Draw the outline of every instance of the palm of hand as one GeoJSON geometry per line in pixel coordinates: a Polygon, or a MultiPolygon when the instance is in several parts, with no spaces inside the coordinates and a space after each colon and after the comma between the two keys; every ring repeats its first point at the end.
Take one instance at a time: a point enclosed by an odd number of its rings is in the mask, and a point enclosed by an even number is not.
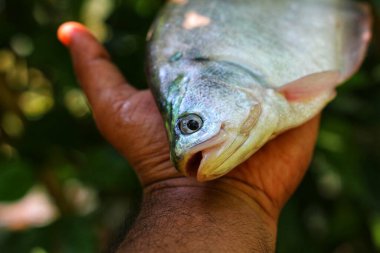
{"type": "MultiPolygon", "coordinates": [[[[62,37],[62,27],[60,39],[70,48],[76,73],[93,109],[95,120],[100,130],[107,140],[117,148],[129,161],[135,169],[144,186],[163,181],[171,178],[182,177],[175,169],[170,161],[169,152],[169,146],[161,116],[149,90],[137,91],[126,82],[117,69],[109,60],[107,53],[83,26],[72,26],[66,42],[62,37]]],[[[219,181],[228,180],[239,183],[248,187],[258,201],[269,202],[276,211],[273,216],[277,216],[279,211],[296,188],[301,180],[310,161],[317,134],[319,118],[318,117],[303,126],[289,131],[274,139],[249,159],[219,181]]]]}

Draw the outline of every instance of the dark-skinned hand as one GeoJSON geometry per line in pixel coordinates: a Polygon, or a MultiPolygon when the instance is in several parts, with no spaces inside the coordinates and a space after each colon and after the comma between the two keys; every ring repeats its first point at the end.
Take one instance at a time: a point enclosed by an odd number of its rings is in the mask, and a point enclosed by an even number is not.
{"type": "Polygon", "coordinates": [[[260,207],[262,215],[266,217],[267,223],[276,230],[277,222],[281,209],[296,189],[303,177],[311,160],[319,126],[319,116],[300,127],[287,131],[268,143],[249,159],[222,178],[209,183],[197,183],[195,179],[183,177],[173,166],[169,157],[169,146],[162,119],[150,90],[138,90],[129,84],[115,65],[111,62],[110,57],[106,51],[86,28],[76,23],[71,22],[61,26],[58,35],[62,43],[69,48],[73,62],[75,72],[92,108],[96,124],[103,135],[132,165],[146,191],[157,186],[164,187],[180,187],[188,185],[195,185],[199,187],[216,188],[231,192],[244,201],[260,207]]]}

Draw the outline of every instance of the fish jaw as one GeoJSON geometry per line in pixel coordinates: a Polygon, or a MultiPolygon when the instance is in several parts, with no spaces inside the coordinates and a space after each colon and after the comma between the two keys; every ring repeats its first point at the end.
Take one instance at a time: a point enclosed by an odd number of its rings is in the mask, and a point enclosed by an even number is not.
{"type": "Polygon", "coordinates": [[[199,144],[194,147],[188,152],[182,156],[182,158],[177,161],[177,169],[183,173],[187,176],[198,177],[198,172],[203,161],[204,155],[206,150],[213,149],[217,150],[228,140],[228,136],[225,130],[221,128],[218,134],[205,142],[199,144]]]}
{"type": "Polygon", "coordinates": [[[249,147],[244,147],[244,143],[246,142],[248,136],[240,135],[235,135],[234,138],[231,134],[228,139],[223,143],[217,146],[212,147],[205,149],[202,153],[203,158],[200,164],[197,175],[196,177],[198,181],[203,182],[213,180],[218,178],[224,175],[233,169],[243,161],[236,159],[231,159],[234,154],[242,152],[245,153],[245,149],[249,147]]]}
{"type": "Polygon", "coordinates": [[[241,153],[239,152],[248,153],[245,149],[249,149],[249,147],[245,147],[244,145],[249,136],[240,134],[236,131],[229,131],[221,128],[220,132],[215,136],[209,140],[196,146],[187,153],[183,157],[177,164],[179,170],[187,176],[194,177],[200,182],[209,181],[221,177],[238,165],[242,161],[238,159],[229,159],[234,156],[236,152],[241,153]]]}

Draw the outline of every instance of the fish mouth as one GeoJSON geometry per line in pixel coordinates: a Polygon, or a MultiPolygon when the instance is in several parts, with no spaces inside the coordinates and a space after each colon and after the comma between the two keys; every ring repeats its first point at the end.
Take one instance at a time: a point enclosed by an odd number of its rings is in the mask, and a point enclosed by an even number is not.
{"type": "Polygon", "coordinates": [[[191,156],[187,163],[185,168],[185,172],[188,176],[193,177],[197,177],[198,173],[203,157],[202,151],[198,151],[198,152],[191,156]]]}
{"type": "Polygon", "coordinates": [[[179,161],[179,170],[183,172],[187,176],[194,177],[201,182],[212,180],[222,176],[239,164],[238,160],[229,161],[231,156],[237,152],[244,144],[248,137],[249,136],[227,131],[222,127],[217,135],[207,141],[197,145],[179,161]]]}
{"type": "Polygon", "coordinates": [[[186,176],[195,177],[197,178],[203,161],[204,159],[204,155],[206,150],[212,148],[217,148],[225,142],[227,138],[226,132],[222,127],[218,133],[212,138],[204,142],[197,145],[193,148],[180,160],[178,164],[179,166],[179,170],[183,172],[186,176]]]}

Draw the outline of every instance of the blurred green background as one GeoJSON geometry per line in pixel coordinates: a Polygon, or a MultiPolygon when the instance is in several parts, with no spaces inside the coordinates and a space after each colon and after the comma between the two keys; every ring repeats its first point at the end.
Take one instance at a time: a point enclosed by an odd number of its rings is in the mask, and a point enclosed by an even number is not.
{"type": "MultiPolygon", "coordinates": [[[[107,47],[116,63],[132,83],[141,88],[146,87],[144,72],[145,35],[154,17],[164,1],[151,0],[0,0],[0,253],[89,252],[108,252],[119,241],[131,215],[135,212],[141,197],[140,187],[136,177],[126,161],[101,138],[94,125],[89,108],[73,74],[67,50],[56,40],[56,29],[63,21],[76,20],[85,23],[107,47]]],[[[313,163],[301,186],[286,207],[281,217],[278,238],[278,252],[338,253],[367,252],[380,252],[380,43],[375,37],[363,68],[350,82],[339,88],[339,96],[324,112],[321,131],[313,163]]],[[[372,1],[375,11],[380,9],[380,0],[372,1]]],[[[375,18],[375,31],[380,29],[375,18]]]]}

